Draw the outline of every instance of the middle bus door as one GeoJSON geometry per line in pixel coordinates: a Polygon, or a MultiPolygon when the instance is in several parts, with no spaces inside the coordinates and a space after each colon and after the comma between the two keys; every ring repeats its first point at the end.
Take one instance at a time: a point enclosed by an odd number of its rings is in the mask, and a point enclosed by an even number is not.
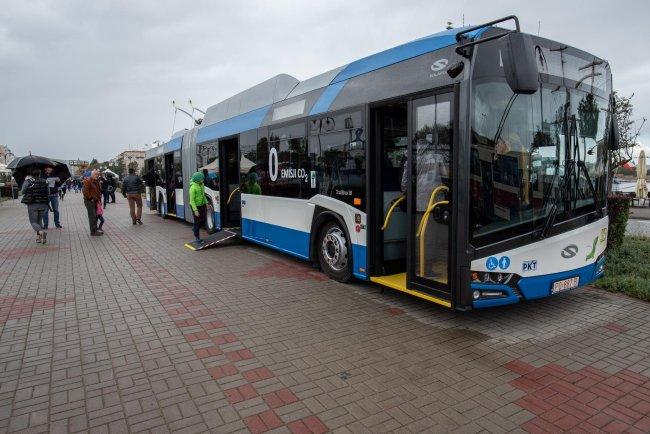
{"type": "Polygon", "coordinates": [[[240,227],[241,223],[241,209],[240,178],[239,139],[237,137],[219,141],[220,149],[220,171],[221,177],[220,182],[221,202],[221,224],[222,228],[233,228],[240,227]]]}
{"type": "Polygon", "coordinates": [[[445,298],[450,298],[450,232],[452,219],[450,202],[452,183],[452,148],[454,131],[453,112],[453,92],[445,92],[413,100],[409,105],[409,134],[411,139],[408,146],[408,167],[410,179],[408,190],[409,247],[407,263],[409,286],[415,289],[432,292],[445,298]]]}

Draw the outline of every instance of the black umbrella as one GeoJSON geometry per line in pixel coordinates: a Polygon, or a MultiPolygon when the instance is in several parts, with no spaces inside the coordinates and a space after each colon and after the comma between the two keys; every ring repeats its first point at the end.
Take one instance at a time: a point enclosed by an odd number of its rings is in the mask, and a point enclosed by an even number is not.
{"type": "Polygon", "coordinates": [[[25,177],[29,174],[32,169],[37,168],[42,169],[46,167],[56,167],[58,164],[51,159],[46,157],[32,155],[14,158],[7,166],[7,168],[13,170],[13,175],[20,189],[25,177]]]}
{"type": "Polygon", "coordinates": [[[71,174],[67,164],[65,160],[53,159],[51,160],[55,163],[53,173],[60,178],[60,182],[63,183],[71,176],[71,174]]]}

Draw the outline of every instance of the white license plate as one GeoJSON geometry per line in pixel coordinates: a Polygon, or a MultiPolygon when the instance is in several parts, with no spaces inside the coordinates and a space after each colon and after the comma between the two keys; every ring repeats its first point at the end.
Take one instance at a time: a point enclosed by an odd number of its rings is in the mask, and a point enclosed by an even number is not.
{"type": "Polygon", "coordinates": [[[572,289],[578,287],[579,283],[579,277],[573,277],[563,280],[554,282],[551,291],[552,295],[553,294],[572,289]]]}

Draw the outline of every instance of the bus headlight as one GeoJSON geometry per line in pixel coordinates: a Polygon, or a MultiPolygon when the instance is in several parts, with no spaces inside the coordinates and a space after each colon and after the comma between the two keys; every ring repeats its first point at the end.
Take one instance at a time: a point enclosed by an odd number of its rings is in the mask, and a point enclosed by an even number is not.
{"type": "Polygon", "coordinates": [[[473,293],[473,298],[474,300],[478,300],[479,299],[481,294],[480,291],[476,290],[474,290],[473,293]]]}
{"type": "Polygon", "coordinates": [[[481,272],[471,271],[471,279],[473,283],[480,283],[503,284],[508,284],[513,277],[512,273],[486,272],[481,272]]]}

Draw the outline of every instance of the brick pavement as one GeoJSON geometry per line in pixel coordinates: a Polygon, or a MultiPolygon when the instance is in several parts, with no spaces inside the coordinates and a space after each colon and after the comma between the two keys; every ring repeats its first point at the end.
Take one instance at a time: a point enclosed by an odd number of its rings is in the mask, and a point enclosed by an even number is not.
{"type": "Polygon", "coordinates": [[[650,304],[591,288],[523,305],[478,312],[458,313],[364,283],[338,284],[301,262],[250,244],[236,242],[198,253],[182,248],[192,232],[187,224],[146,214],[143,227],[131,226],[124,200],[106,209],[106,236],[89,238],[80,196],[71,193],[62,204],[63,230],[50,230],[47,247],[36,244],[27,223],[26,210],[18,203],[0,205],[0,432],[250,432],[299,433],[340,432],[559,432],[650,432],[650,304]]]}

